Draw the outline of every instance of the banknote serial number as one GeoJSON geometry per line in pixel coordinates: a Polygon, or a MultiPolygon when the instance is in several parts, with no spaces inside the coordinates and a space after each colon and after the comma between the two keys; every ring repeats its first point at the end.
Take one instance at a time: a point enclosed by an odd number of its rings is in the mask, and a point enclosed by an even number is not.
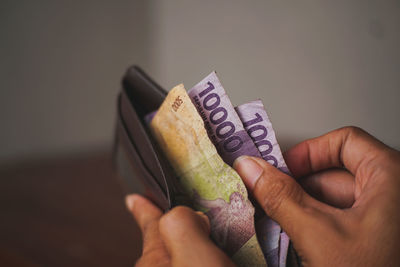
{"type": "Polygon", "coordinates": [[[171,105],[173,110],[174,110],[176,113],[181,105],[182,105],[183,101],[180,97],[181,96],[177,96],[174,101],[172,105],[171,105]]]}

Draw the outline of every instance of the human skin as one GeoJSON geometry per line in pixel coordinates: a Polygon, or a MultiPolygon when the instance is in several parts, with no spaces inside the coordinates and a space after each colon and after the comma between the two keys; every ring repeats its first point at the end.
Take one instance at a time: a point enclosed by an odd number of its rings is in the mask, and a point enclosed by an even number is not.
{"type": "MultiPolygon", "coordinates": [[[[345,127],[316,138],[302,142],[291,149],[284,155],[286,162],[295,179],[286,175],[261,159],[245,156],[236,160],[234,166],[250,192],[269,216],[280,224],[291,239],[296,250],[302,260],[303,266],[400,266],[399,240],[400,234],[400,153],[382,143],[361,129],[354,127],[345,127]]],[[[137,221],[143,233],[143,253],[136,266],[234,266],[230,260],[209,238],[209,223],[205,215],[194,211],[186,207],[177,207],[164,214],[149,201],[138,195],[127,196],[127,206],[137,221]]]]}

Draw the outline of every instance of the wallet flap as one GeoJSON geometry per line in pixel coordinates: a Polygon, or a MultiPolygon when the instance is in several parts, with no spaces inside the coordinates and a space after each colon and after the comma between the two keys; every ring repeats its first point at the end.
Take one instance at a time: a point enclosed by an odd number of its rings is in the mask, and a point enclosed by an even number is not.
{"type": "Polygon", "coordinates": [[[143,194],[164,210],[170,209],[171,203],[168,195],[160,186],[148,171],[144,164],[142,159],[137,152],[137,150],[127,132],[121,116],[118,116],[117,127],[117,136],[118,141],[115,148],[114,155],[118,168],[119,173],[132,192],[143,194]]]}
{"type": "MultiPolygon", "coordinates": [[[[144,116],[153,111],[158,109],[162,103],[167,93],[138,67],[130,67],[123,79],[123,88],[118,100],[118,122],[121,126],[117,129],[117,138],[121,138],[119,132],[124,130],[127,137],[123,140],[129,140],[131,149],[127,150],[128,156],[136,159],[131,164],[141,164],[140,169],[136,169],[135,176],[142,175],[148,179],[152,179],[152,182],[142,181],[142,184],[146,187],[146,191],[152,191],[158,194],[163,193],[164,197],[168,202],[168,208],[173,207],[176,198],[184,199],[181,193],[180,186],[171,167],[156,143],[153,139],[143,119],[144,116]],[[158,189],[152,189],[154,185],[158,185],[158,189]]],[[[165,203],[157,203],[161,208],[165,209],[165,203]]],[[[137,179],[134,176],[127,179],[137,179]]],[[[154,200],[150,195],[146,194],[145,195],[154,200]]],[[[117,144],[122,140],[117,140],[117,144]]],[[[127,182],[128,185],[133,183],[127,182]]],[[[161,201],[159,199],[154,202],[161,201]]],[[[131,188],[135,191],[136,188],[131,188]]]]}
{"type": "Polygon", "coordinates": [[[126,130],[135,149],[138,154],[142,160],[142,162],[147,171],[155,178],[157,182],[166,194],[168,194],[168,188],[162,168],[159,163],[155,149],[154,149],[147,132],[143,126],[142,121],[137,115],[131,103],[127,97],[124,89],[121,93],[119,101],[120,115],[126,130]]]}
{"type": "Polygon", "coordinates": [[[148,114],[153,111],[157,110],[161,105],[167,94],[165,90],[155,82],[141,69],[137,66],[131,66],[127,71],[123,79],[123,87],[128,96],[136,110],[140,118],[148,114]]]}

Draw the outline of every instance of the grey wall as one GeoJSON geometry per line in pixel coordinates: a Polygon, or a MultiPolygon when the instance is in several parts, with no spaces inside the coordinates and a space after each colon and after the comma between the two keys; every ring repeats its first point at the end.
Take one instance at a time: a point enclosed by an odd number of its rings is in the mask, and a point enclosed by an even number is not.
{"type": "Polygon", "coordinates": [[[127,66],[134,62],[148,68],[151,61],[151,55],[148,48],[150,28],[149,11],[145,2],[131,1],[2,1],[0,5],[0,127],[0,160],[26,158],[100,149],[111,146],[115,115],[115,101],[120,79],[127,66]]]}
{"type": "Polygon", "coordinates": [[[350,124],[361,126],[390,145],[400,148],[399,102],[400,98],[400,1],[295,1],[291,3],[280,1],[90,1],[43,1],[2,1],[0,11],[0,160],[83,151],[105,147],[111,144],[114,123],[115,99],[121,75],[129,64],[138,63],[167,89],[182,81],[189,88],[213,70],[217,71],[234,104],[258,98],[265,102],[281,143],[286,147],[306,138],[316,136],[335,128],[350,124]]]}
{"type": "Polygon", "coordinates": [[[259,97],[264,101],[281,143],[285,147],[307,138],[317,136],[333,129],[347,125],[357,125],[367,130],[390,145],[400,148],[400,6],[400,1],[176,1],[160,1],[158,5],[153,7],[157,65],[154,72],[161,83],[170,87],[182,81],[189,88],[213,70],[217,71],[234,104],[239,104],[259,97]]]}

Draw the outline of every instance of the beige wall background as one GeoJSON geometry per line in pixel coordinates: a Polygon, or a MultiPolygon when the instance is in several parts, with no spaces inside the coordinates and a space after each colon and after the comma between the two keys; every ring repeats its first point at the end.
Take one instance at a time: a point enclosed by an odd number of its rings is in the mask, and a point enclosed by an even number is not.
{"type": "Polygon", "coordinates": [[[120,79],[127,66],[133,63],[139,64],[163,86],[169,89],[181,81],[189,88],[213,70],[217,71],[234,104],[238,104],[258,98],[262,98],[272,120],[280,142],[286,148],[301,140],[319,135],[347,124],[360,126],[390,145],[400,149],[399,101],[400,97],[400,1],[177,1],[63,1],[42,1],[3,1],[0,10],[0,119],[1,123],[0,142],[0,161],[102,149],[111,146],[115,115],[115,101],[120,79]]]}

